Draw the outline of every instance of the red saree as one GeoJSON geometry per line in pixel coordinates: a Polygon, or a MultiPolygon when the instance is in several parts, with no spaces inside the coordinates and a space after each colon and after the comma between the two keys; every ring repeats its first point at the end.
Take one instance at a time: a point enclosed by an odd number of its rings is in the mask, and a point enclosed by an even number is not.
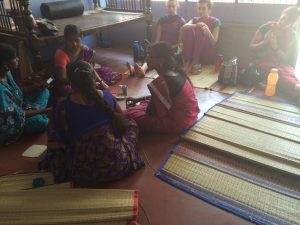
{"type": "Polygon", "coordinates": [[[126,116],[133,119],[137,122],[139,126],[141,131],[155,132],[166,133],[178,133],[182,132],[192,126],[196,120],[197,116],[200,111],[197,100],[194,93],[193,89],[189,81],[187,80],[182,88],[176,96],[172,98],[170,97],[169,88],[167,82],[161,75],[148,85],[151,95],[151,100],[141,102],[140,105],[130,108],[126,110],[126,116]]]}

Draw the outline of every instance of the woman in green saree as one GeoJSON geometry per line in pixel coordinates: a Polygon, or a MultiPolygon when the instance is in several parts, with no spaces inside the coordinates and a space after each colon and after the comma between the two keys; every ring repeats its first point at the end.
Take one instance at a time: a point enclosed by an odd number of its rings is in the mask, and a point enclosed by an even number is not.
{"type": "Polygon", "coordinates": [[[49,97],[49,91],[45,88],[43,84],[37,85],[29,89],[25,90],[24,97],[23,92],[15,82],[11,72],[17,68],[19,59],[16,55],[15,49],[10,45],[0,43],[0,53],[1,51],[0,60],[0,145],[6,145],[17,141],[23,133],[32,134],[42,132],[46,130],[48,123],[48,119],[45,114],[49,109],[46,108],[49,97]]]}

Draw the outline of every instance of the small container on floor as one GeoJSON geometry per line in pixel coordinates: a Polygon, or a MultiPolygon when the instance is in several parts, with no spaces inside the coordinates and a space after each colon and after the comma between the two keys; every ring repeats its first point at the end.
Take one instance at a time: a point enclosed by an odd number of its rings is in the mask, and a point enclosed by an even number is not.
{"type": "Polygon", "coordinates": [[[194,64],[192,67],[191,74],[193,75],[197,75],[201,73],[202,71],[202,65],[200,64],[194,64]]]}

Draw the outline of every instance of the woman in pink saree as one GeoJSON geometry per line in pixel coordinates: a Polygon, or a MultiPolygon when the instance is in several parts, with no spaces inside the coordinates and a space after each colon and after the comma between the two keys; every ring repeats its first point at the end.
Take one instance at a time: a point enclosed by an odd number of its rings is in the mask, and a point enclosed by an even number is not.
{"type": "Polygon", "coordinates": [[[198,105],[191,83],[181,68],[178,68],[172,48],[169,44],[161,42],[152,45],[147,62],[149,69],[155,69],[158,73],[159,77],[152,81],[148,86],[151,96],[148,96],[140,98],[131,98],[127,99],[128,106],[132,106],[126,109],[126,116],[135,120],[142,131],[166,133],[180,133],[192,126],[196,120],[197,116],[200,111],[198,105]],[[136,102],[140,102],[140,105],[133,106],[136,102]]]}
{"type": "Polygon", "coordinates": [[[270,21],[258,28],[250,44],[250,49],[254,52],[258,67],[262,70],[264,76],[266,76],[272,68],[278,69],[279,73],[278,90],[288,94],[299,101],[300,97],[300,88],[299,81],[296,77],[294,67],[298,51],[296,34],[293,29],[300,16],[300,9],[297,7],[289,7],[283,11],[278,21],[270,21]]]}

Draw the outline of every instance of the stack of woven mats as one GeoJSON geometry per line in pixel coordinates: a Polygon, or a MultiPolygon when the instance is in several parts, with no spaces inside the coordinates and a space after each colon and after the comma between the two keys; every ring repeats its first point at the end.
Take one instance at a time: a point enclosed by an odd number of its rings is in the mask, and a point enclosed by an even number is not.
{"type": "Polygon", "coordinates": [[[253,96],[237,93],[214,107],[183,136],[181,141],[174,149],[170,157],[158,171],[156,175],[167,182],[206,201],[247,219],[258,224],[300,224],[300,108],[287,104],[253,96]]]}
{"type": "Polygon", "coordinates": [[[137,192],[130,190],[85,189],[74,188],[70,188],[69,184],[53,184],[53,176],[48,173],[39,173],[35,174],[13,175],[10,176],[0,177],[0,225],[33,225],[62,224],[73,225],[77,224],[100,225],[127,225],[132,221],[136,221],[137,217],[138,203],[137,192]],[[36,179],[42,179],[46,186],[32,189],[32,182],[36,179]]]}

